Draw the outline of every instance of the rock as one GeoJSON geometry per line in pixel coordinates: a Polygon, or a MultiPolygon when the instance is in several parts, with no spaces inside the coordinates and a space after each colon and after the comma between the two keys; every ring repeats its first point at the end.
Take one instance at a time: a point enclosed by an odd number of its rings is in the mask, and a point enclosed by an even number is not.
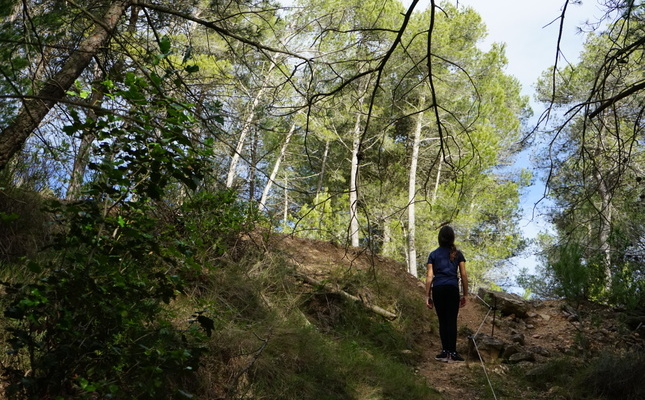
{"type": "Polygon", "coordinates": [[[516,333],[511,336],[511,341],[514,343],[516,343],[523,346],[525,343],[525,338],[524,334],[520,333],[516,333]]]}
{"type": "Polygon", "coordinates": [[[514,294],[488,290],[481,287],[478,291],[478,296],[486,301],[489,306],[498,308],[503,316],[515,314],[514,315],[520,318],[524,318],[526,317],[531,304],[526,300],[519,296],[514,294]]]}
{"type": "Polygon", "coordinates": [[[535,360],[535,355],[531,352],[527,351],[523,351],[514,354],[509,357],[508,361],[511,363],[518,363],[526,361],[529,362],[534,362],[535,360]]]}
{"type": "MultiPolygon", "coordinates": [[[[505,347],[505,342],[500,339],[481,333],[475,336],[470,338],[476,345],[476,349],[479,351],[479,355],[483,361],[487,363],[491,363],[497,361],[500,357],[505,347]]],[[[471,350],[475,351],[475,346],[473,345],[471,350]]]]}
{"type": "Polygon", "coordinates": [[[522,362],[518,362],[516,365],[522,369],[529,369],[533,367],[534,365],[534,363],[533,362],[525,361],[520,361],[522,362]]]}
{"type": "Polygon", "coordinates": [[[567,304],[563,304],[562,307],[563,313],[567,318],[567,320],[571,322],[575,321],[579,321],[579,316],[576,310],[571,306],[567,304]]]}
{"type": "Polygon", "coordinates": [[[549,357],[552,355],[551,354],[548,349],[544,348],[540,346],[532,346],[527,349],[527,350],[533,353],[538,354],[545,357],[549,357]]]}
{"type": "Polygon", "coordinates": [[[551,316],[547,314],[545,314],[541,313],[543,314],[538,314],[543,320],[548,321],[551,319],[551,316]]]}
{"type": "Polygon", "coordinates": [[[502,357],[507,360],[513,355],[521,352],[524,349],[518,344],[511,344],[507,346],[504,349],[502,357]]]}

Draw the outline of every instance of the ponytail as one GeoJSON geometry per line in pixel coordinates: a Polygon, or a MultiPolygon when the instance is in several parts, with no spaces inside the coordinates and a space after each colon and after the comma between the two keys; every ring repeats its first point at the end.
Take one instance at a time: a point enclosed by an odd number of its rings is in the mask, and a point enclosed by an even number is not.
{"type": "Polygon", "coordinates": [[[449,226],[445,225],[440,230],[438,236],[438,241],[440,246],[450,248],[450,261],[454,261],[456,259],[458,251],[454,243],[455,239],[455,234],[453,229],[449,226]]]}

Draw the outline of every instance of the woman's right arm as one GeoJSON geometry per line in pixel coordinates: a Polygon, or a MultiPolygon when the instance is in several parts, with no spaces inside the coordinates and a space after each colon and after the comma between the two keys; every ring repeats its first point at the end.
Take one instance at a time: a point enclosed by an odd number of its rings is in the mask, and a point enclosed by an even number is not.
{"type": "Polygon", "coordinates": [[[432,294],[432,290],[433,272],[432,264],[428,263],[427,266],[427,273],[425,286],[426,300],[426,306],[431,309],[433,308],[432,294]]]}
{"type": "Polygon", "coordinates": [[[463,292],[462,291],[462,296],[460,300],[460,305],[461,307],[465,306],[467,297],[469,292],[469,290],[468,279],[464,260],[459,263],[459,269],[461,280],[463,292]]]}

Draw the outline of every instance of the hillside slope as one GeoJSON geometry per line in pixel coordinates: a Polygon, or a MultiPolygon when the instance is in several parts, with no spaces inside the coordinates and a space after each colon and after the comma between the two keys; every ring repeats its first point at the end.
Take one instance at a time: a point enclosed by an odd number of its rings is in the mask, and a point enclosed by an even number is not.
{"type": "MultiPolygon", "coordinates": [[[[516,296],[510,296],[515,305],[507,306],[501,298],[509,296],[487,292],[481,290],[471,296],[467,305],[460,310],[458,348],[467,360],[463,363],[448,364],[435,361],[434,356],[440,349],[440,345],[434,311],[425,309],[424,318],[411,325],[421,350],[414,371],[447,399],[527,398],[535,399],[577,398],[571,395],[567,380],[551,374],[562,374],[558,369],[581,365],[588,365],[590,361],[609,354],[626,354],[645,348],[642,335],[645,331],[642,325],[628,326],[629,315],[621,311],[591,303],[571,304],[564,300],[526,301],[516,296]]],[[[329,242],[314,241],[288,236],[276,236],[269,247],[274,251],[282,251],[299,272],[321,281],[330,281],[364,301],[394,312],[399,319],[406,319],[405,310],[397,310],[396,300],[378,293],[378,279],[386,279],[396,283],[402,291],[424,305],[423,283],[408,274],[402,264],[355,249],[347,249],[329,242]],[[363,287],[354,287],[342,281],[363,271],[371,271],[376,281],[363,287]],[[345,272],[340,278],[338,273],[339,269],[345,272]]],[[[311,288],[325,292],[325,288],[311,288]]]]}

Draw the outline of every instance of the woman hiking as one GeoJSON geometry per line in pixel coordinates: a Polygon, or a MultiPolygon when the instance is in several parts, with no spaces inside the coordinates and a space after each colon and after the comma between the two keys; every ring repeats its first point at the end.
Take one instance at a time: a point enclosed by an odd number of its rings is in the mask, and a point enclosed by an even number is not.
{"type": "Polygon", "coordinates": [[[429,254],[427,265],[426,292],[426,304],[429,309],[435,308],[439,322],[439,329],[442,346],[442,352],[435,357],[436,360],[446,362],[457,362],[465,360],[457,353],[456,347],[457,337],[457,319],[459,308],[465,306],[468,293],[468,282],[465,264],[465,258],[455,245],[455,232],[450,226],[443,226],[440,230],[438,236],[439,247],[429,254]],[[459,285],[460,277],[463,291],[460,298],[459,285]]]}

